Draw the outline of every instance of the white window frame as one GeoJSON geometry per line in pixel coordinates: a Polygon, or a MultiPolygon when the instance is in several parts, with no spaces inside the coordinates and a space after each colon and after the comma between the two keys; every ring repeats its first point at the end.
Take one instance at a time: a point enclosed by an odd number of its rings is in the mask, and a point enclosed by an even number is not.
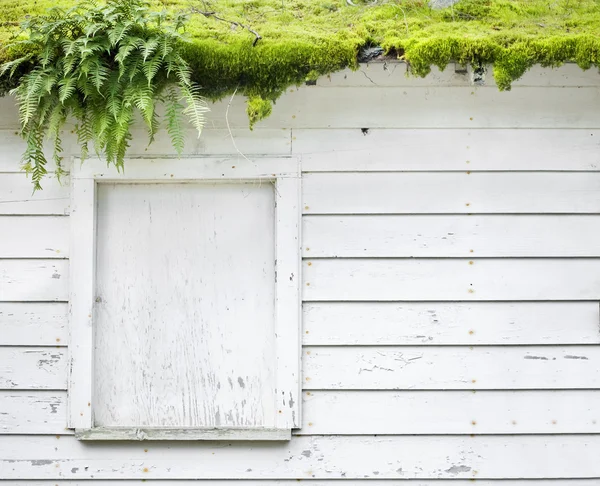
{"type": "Polygon", "coordinates": [[[253,162],[233,157],[198,157],[181,159],[126,159],[124,171],[120,172],[100,159],[73,160],[71,178],[70,320],[68,399],[69,405],[69,424],[79,439],[96,440],[209,440],[213,439],[242,440],[290,440],[292,429],[301,427],[300,337],[301,321],[300,280],[300,235],[301,221],[299,160],[292,158],[257,158],[253,162]],[[275,307],[276,387],[274,394],[276,419],[274,428],[167,428],[95,427],[93,416],[93,331],[95,295],[96,216],[96,191],[99,183],[130,183],[211,182],[216,181],[273,183],[275,187],[276,298],[275,307]],[[286,398],[286,406],[281,406],[282,392],[286,398]]]}

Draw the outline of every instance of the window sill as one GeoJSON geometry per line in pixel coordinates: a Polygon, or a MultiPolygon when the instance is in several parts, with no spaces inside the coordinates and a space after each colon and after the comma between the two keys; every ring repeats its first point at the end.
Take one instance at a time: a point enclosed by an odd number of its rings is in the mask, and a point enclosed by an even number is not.
{"type": "Polygon", "coordinates": [[[90,429],[75,429],[75,437],[80,440],[135,440],[139,441],[148,440],[232,440],[255,441],[289,441],[291,437],[291,429],[263,428],[144,428],[116,427],[98,427],[90,429]]]}

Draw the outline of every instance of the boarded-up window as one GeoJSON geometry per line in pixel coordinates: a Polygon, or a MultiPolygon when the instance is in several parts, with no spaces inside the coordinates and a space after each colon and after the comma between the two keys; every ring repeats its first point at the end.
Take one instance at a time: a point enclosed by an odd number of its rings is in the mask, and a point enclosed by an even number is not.
{"type": "Polygon", "coordinates": [[[269,161],[268,177],[253,173],[254,167],[234,178],[223,172],[226,161],[162,161],[168,179],[147,181],[135,176],[145,172],[128,167],[127,175],[95,174],[84,166],[74,173],[74,225],[81,223],[84,229],[74,227],[74,248],[92,239],[94,251],[73,255],[73,307],[71,327],[74,362],[71,383],[72,424],[82,438],[201,438],[280,439],[289,437],[290,429],[299,425],[298,398],[298,308],[298,177],[291,161],[269,161]],[[91,394],[89,416],[79,415],[87,393],[91,394]],[[91,322],[83,315],[86,299],[92,298],[91,322]],[[80,386],[84,370],[91,378],[91,387],[80,386]],[[91,357],[83,355],[89,345],[91,357]],[[94,225],[83,219],[93,217],[94,225]]]}

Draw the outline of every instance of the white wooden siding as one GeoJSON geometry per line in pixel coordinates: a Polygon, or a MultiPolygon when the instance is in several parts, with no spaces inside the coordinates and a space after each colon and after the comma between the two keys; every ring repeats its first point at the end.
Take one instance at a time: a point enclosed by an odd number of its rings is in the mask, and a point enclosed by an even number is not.
{"type": "Polygon", "coordinates": [[[67,362],[65,348],[61,347],[0,347],[0,389],[17,389],[26,390],[37,389],[66,390],[66,384],[67,362]]]}
{"type": "Polygon", "coordinates": [[[67,310],[67,303],[0,303],[0,320],[1,326],[0,345],[20,345],[25,346],[38,345],[42,346],[59,345],[67,345],[67,331],[68,327],[67,310]]]}
{"type": "Polygon", "coordinates": [[[457,347],[451,346],[347,347],[304,347],[304,389],[425,390],[445,390],[568,389],[585,388],[600,389],[600,346],[463,346],[457,347]]]}
{"type": "Polygon", "coordinates": [[[0,238],[0,258],[68,258],[69,219],[64,217],[24,217],[0,216],[0,234],[7,236],[0,238]]]}
{"type": "Polygon", "coordinates": [[[467,344],[472,345],[600,344],[600,323],[599,306],[597,302],[499,302],[442,303],[438,302],[340,303],[331,302],[317,303],[304,303],[304,326],[303,341],[305,345],[453,345],[467,344]]]}
{"type": "Polygon", "coordinates": [[[600,435],[561,435],[551,440],[552,436],[397,436],[385,437],[363,436],[298,436],[288,443],[262,444],[234,443],[173,443],[166,447],[155,444],[123,443],[96,444],[92,447],[69,436],[56,437],[17,436],[0,441],[0,477],[11,480],[26,477],[33,479],[136,479],[226,479],[234,476],[240,479],[407,479],[480,478],[484,479],[565,478],[599,478],[600,464],[597,460],[597,452],[600,447],[600,435]]]}
{"type": "MultiPolygon", "coordinates": [[[[303,423],[308,424],[295,435],[373,435],[468,434],[547,434],[600,433],[600,393],[588,390],[467,391],[317,391],[305,391],[303,398],[303,423]]],[[[54,391],[12,391],[0,391],[0,399],[4,409],[0,416],[0,434],[73,434],[66,426],[66,392],[54,391]]]]}
{"type": "MultiPolygon", "coordinates": [[[[233,100],[228,115],[237,147],[252,160],[261,154],[302,157],[304,254],[303,363],[303,426],[288,444],[170,443],[81,444],[66,430],[67,322],[68,255],[69,188],[47,179],[42,192],[31,195],[31,182],[18,172],[22,144],[15,132],[18,123],[12,98],[0,99],[0,448],[0,478],[3,486],[130,486],[144,479],[154,486],[203,484],[213,486],[291,485],[304,478],[313,486],[386,486],[391,483],[422,486],[486,486],[596,486],[599,482],[600,421],[598,236],[600,146],[599,79],[596,69],[584,73],[572,65],[553,72],[535,68],[509,93],[498,93],[495,87],[471,88],[468,77],[449,69],[424,80],[404,77],[404,66],[372,65],[356,73],[344,72],[319,81],[317,87],[294,88],[276,104],[273,116],[249,132],[243,99],[233,100]],[[55,264],[62,278],[51,279],[55,264]]],[[[186,154],[233,155],[241,166],[250,163],[237,153],[226,125],[227,99],[215,106],[203,136],[194,141],[190,130],[186,154]]],[[[174,155],[163,134],[147,149],[145,133],[134,137],[131,156],[174,155]]],[[[66,136],[67,151],[76,149],[70,136],[66,136]]]]}
{"type": "Polygon", "coordinates": [[[68,261],[64,260],[37,260],[18,259],[14,260],[0,260],[0,301],[68,301],[68,282],[69,278],[68,261]]]}
{"type": "Polygon", "coordinates": [[[305,175],[303,179],[303,198],[305,214],[424,214],[527,213],[600,213],[600,172],[461,172],[431,172],[409,173],[396,172],[392,173],[318,173],[305,175]]]}
{"type": "MultiPolygon", "coordinates": [[[[596,486],[598,480],[594,479],[526,480],[484,480],[478,479],[477,486],[561,486],[565,484],[569,486],[596,486]]],[[[298,486],[298,480],[204,480],[201,486],[263,486],[298,486]]],[[[409,486],[473,486],[473,480],[412,480],[409,486]]],[[[89,486],[89,480],[54,480],[52,481],[28,481],[27,486],[89,486]]],[[[94,480],[94,486],[124,486],[139,485],[139,480],[94,480]]],[[[339,480],[315,480],[310,481],[311,486],[339,486],[339,480]]],[[[344,479],[344,486],[365,486],[365,479],[344,479]]],[[[173,480],[152,480],[147,482],[153,486],[172,486],[173,480]]],[[[198,486],[198,480],[177,480],[177,486],[198,486]]],[[[369,479],[369,486],[389,486],[389,480],[377,480],[369,479]]],[[[5,481],[3,486],[22,486],[22,482],[16,481],[5,481]]]]}
{"type": "MultiPolygon", "coordinates": [[[[290,130],[272,129],[258,130],[260,136],[246,128],[233,129],[231,133],[225,129],[205,129],[199,139],[196,129],[187,129],[184,133],[184,155],[216,155],[227,154],[242,158],[236,150],[236,146],[241,152],[246,153],[265,155],[278,155],[291,153],[291,135],[290,130]]],[[[0,129],[0,144],[3,148],[0,158],[0,172],[15,172],[21,169],[20,155],[26,146],[16,130],[0,129]]],[[[128,151],[129,156],[145,156],[154,152],[156,148],[172,156],[176,155],[170,144],[168,134],[162,131],[158,133],[153,144],[148,146],[147,130],[140,128],[133,128],[131,145],[128,151]]],[[[65,152],[77,156],[79,149],[76,142],[76,136],[68,132],[63,134],[63,148],[65,152]]],[[[52,155],[52,143],[48,141],[45,148],[48,156],[52,155]]],[[[48,170],[55,168],[50,157],[48,163],[48,170]]]]}
{"type": "Polygon", "coordinates": [[[304,299],[310,301],[460,301],[464,300],[493,301],[538,300],[600,300],[600,259],[422,259],[317,259],[306,261],[303,269],[304,287],[304,299]]]}
{"type": "MultiPolygon", "coordinates": [[[[292,89],[277,101],[277,108],[270,117],[258,124],[259,128],[413,128],[535,128],[598,128],[597,113],[590,107],[597,106],[600,101],[600,91],[597,86],[576,88],[549,87],[542,89],[534,87],[525,87],[507,92],[487,88],[437,87],[342,87],[333,89],[316,86],[304,86],[297,89],[292,89]]],[[[246,127],[248,123],[245,102],[241,98],[233,101],[229,108],[229,122],[232,127],[246,127]]],[[[226,113],[229,99],[214,106],[211,112],[211,125],[216,128],[226,128],[226,113]]]]}
{"type": "MultiPolygon", "coordinates": [[[[477,486],[561,486],[565,484],[569,486],[597,486],[597,480],[593,479],[523,480],[485,480],[477,479],[477,486]]],[[[290,480],[204,480],[201,486],[298,486],[298,480],[292,479],[290,480]]],[[[411,480],[410,486],[473,486],[473,480],[442,480],[437,479],[433,480],[411,480]]],[[[39,480],[27,481],[27,486],[89,486],[89,480],[68,480],[59,479],[50,481],[39,480]]],[[[94,480],[94,486],[130,486],[135,485],[139,486],[140,480],[94,480]]],[[[310,486],[339,486],[340,480],[319,480],[311,479],[310,486]]],[[[173,480],[146,480],[147,484],[154,486],[173,486],[173,480]]],[[[344,486],[365,486],[365,479],[344,479],[344,486]]],[[[369,479],[368,486],[389,486],[390,480],[369,479]]],[[[176,486],[198,486],[198,480],[178,480],[176,486]]],[[[22,486],[24,482],[7,480],[3,482],[3,486],[22,486]]]]}
{"type": "Polygon", "coordinates": [[[517,130],[495,129],[383,129],[363,127],[351,129],[293,129],[293,152],[303,153],[303,170],[309,172],[400,171],[491,171],[504,170],[517,171],[550,170],[594,171],[600,169],[600,154],[598,150],[600,132],[596,129],[535,129],[517,130]]]}
{"type": "Polygon", "coordinates": [[[66,392],[49,391],[45,392],[19,391],[0,391],[0,401],[2,408],[0,415],[0,434],[72,434],[71,430],[66,428],[66,408],[67,404],[66,392]]]}
{"type": "MultiPolygon", "coordinates": [[[[304,388],[309,389],[508,389],[600,388],[600,352],[596,346],[519,346],[513,347],[503,346],[491,347],[444,346],[362,347],[304,347],[304,388]]],[[[44,348],[0,347],[1,388],[30,389],[65,389],[66,377],[66,353],[62,347],[44,348]]]]}
{"type": "Polygon", "coordinates": [[[304,398],[305,423],[313,424],[300,432],[307,435],[350,434],[354,435],[469,434],[551,434],[572,433],[600,433],[600,394],[592,391],[535,391],[448,391],[444,392],[416,391],[391,392],[385,391],[370,392],[354,391],[307,391],[304,398]]]}
{"type": "Polygon", "coordinates": [[[593,215],[578,216],[574,215],[473,215],[469,217],[454,215],[437,216],[433,215],[374,216],[370,215],[332,216],[305,216],[303,231],[303,255],[310,258],[331,257],[342,258],[365,257],[561,257],[600,257],[600,217],[593,215]]]}
{"type": "Polygon", "coordinates": [[[0,177],[0,215],[64,215],[69,213],[69,195],[68,178],[64,178],[61,184],[53,177],[46,178],[43,183],[43,190],[32,194],[33,188],[31,180],[20,173],[3,173],[0,177]]]}

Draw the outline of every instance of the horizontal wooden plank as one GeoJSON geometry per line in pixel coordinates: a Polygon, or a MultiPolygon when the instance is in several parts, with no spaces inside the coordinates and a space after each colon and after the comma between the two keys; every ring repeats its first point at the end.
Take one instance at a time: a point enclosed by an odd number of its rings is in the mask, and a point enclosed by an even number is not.
{"type": "Polygon", "coordinates": [[[68,214],[70,201],[69,196],[69,183],[68,178],[64,178],[61,185],[55,178],[49,177],[45,178],[42,184],[43,190],[33,193],[33,186],[31,180],[23,173],[0,173],[0,215],[63,215],[68,214]]]}
{"type": "MultiPolygon", "coordinates": [[[[597,486],[597,479],[556,479],[534,480],[485,480],[477,479],[477,486],[597,486]]],[[[176,486],[257,486],[261,485],[272,486],[298,486],[298,479],[282,480],[257,480],[200,480],[178,480],[176,486]]],[[[473,481],[469,479],[465,480],[413,480],[409,483],[396,481],[394,485],[403,484],[410,486],[473,486],[473,481]]],[[[26,482],[27,486],[90,486],[89,481],[85,480],[38,480],[26,482]]],[[[390,482],[386,480],[369,480],[367,485],[363,479],[345,479],[343,483],[346,486],[390,486],[390,482]]],[[[93,486],[139,486],[140,480],[94,480],[93,486]]],[[[340,480],[318,480],[310,479],[309,486],[340,486],[340,480]]],[[[173,486],[173,480],[145,480],[149,486],[173,486]]],[[[3,486],[24,486],[24,482],[17,480],[3,481],[3,486]]]]}
{"type": "Polygon", "coordinates": [[[307,301],[520,301],[559,300],[589,300],[598,301],[600,297],[600,259],[480,259],[476,260],[458,259],[316,259],[303,262],[304,289],[303,298],[307,301]]]}
{"type": "Polygon", "coordinates": [[[508,170],[512,171],[551,170],[594,171],[600,167],[600,155],[597,147],[600,142],[600,131],[592,129],[372,129],[365,131],[357,129],[294,129],[293,134],[293,154],[302,154],[303,170],[309,172],[338,171],[465,171],[508,170]]]}
{"type": "Polygon", "coordinates": [[[166,159],[162,157],[153,158],[125,159],[124,163],[128,170],[120,171],[113,166],[108,168],[103,160],[96,158],[87,159],[82,166],[76,159],[72,174],[73,179],[93,179],[105,181],[138,182],[143,181],[168,183],[173,182],[192,182],[199,179],[222,181],[241,180],[245,179],[246,183],[263,180],[271,181],[275,178],[299,178],[300,170],[297,158],[285,157],[260,157],[241,161],[233,155],[218,157],[189,157],[177,159],[166,159]]]}
{"type": "Polygon", "coordinates": [[[526,257],[600,257],[600,216],[592,215],[439,215],[358,215],[344,216],[308,215],[303,218],[303,256],[308,257],[526,257]]]}
{"type": "MultiPolygon", "coordinates": [[[[303,397],[303,429],[296,433],[303,435],[372,435],[477,434],[560,434],[600,432],[600,391],[486,391],[474,393],[470,391],[422,391],[418,392],[372,391],[306,391],[303,397]]],[[[0,434],[71,434],[71,430],[66,428],[66,392],[0,391],[0,434]]],[[[131,429],[133,436],[128,439],[140,440],[131,429]]],[[[232,431],[234,438],[240,431],[232,431]]],[[[227,436],[221,435],[220,439],[227,440],[227,436]]],[[[112,430],[110,437],[117,437],[112,430]]],[[[182,438],[179,430],[177,437],[182,438]]]]}
{"type": "MultiPolygon", "coordinates": [[[[494,88],[454,87],[388,87],[384,86],[327,88],[316,86],[305,86],[291,89],[279,99],[270,116],[257,124],[257,128],[493,128],[600,128],[600,123],[594,108],[600,100],[600,90],[596,87],[549,87],[541,89],[536,87],[517,87],[509,92],[500,92],[494,88]]],[[[228,121],[230,127],[247,129],[249,123],[246,108],[246,98],[239,96],[232,100],[228,98],[213,104],[207,116],[207,125],[212,128],[226,129],[228,121]]]]}
{"type": "MultiPolygon", "coordinates": [[[[556,479],[534,480],[485,480],[477,479],[477,486],[598,486],[597,479],[556,479]]],[[[298,486],[298,479],[282,480],[201,480],[178,480],[176,486],[257,486],[261,485],[272,486],[298,486]]],[[[403,484],[410,486],[473,486],[473,481],[469,479],[465,480],[412,480],[408,483],[397,480],[394,485],[403,484]]],[[[90,482],[86,480],[30,480],[26,481],[26,486],[90,486],[90,482]]],[[[370,479],[366,485],[363,479],[344,479],[344,486],[390,486],[390,482],[386,480],[376,480],[370,479]]],[[[139,486],[140,480],[93,480],[93,486],[139,486]]],[[[310,479],[309,486],[340,486],[340,480],[320,480],[310,479]]],[[[149,486],[173,486],[173,480],[145,480],[149,486]]],[[[2,486],[24,486],[25,482],[17,480],[4,480],[2,486]]]]}
{"type": "Polygon", "coordinates": [[[0,347],[0,389],[35,390],[33,389],[62,390],[66,389],[67,359],[66,348],[56,347],[37,348],[19,347],[0,347]]]}
{"type": "Polygon", "coordinates": [[[305,303],[303,307],[304,345],[464,345],[585,344],[600,344],[600,323],[599,306],[597,302],[501,302],[443,303],[436,302],[366,303],[361,302],[343,303],[328,302],[324,303],[305,303]]]}
{"type": "Polygon", "coordinates": [[[291,429],[280,429],[266,427],[262,428],[210,427],[198,428],[142,427],[138,428],[126,427],[104,427],[100,426],[89,429],[75,429],[75,437],[81,440],[92,441],[193,441],[201,440],[206,441],[232,440],[253,441],[263,442],[268,441],[289,441],[291,437],[291,429]]]}
{"type": "MultiPolygon", "coordinates": [[[[432,67],[431,73],[424,78],[416,76],[410,74],[406,63],[398,61],[373,62],[360,65],[357,71],[346,69],[318,79],[317,86],[336,88],[341,87],[357,87],[390,86],[403,87],[426,86],[434,87],[447,86],[471,86],[472,66],[467,66],[466,72],[462,66],[451,63],[443,71],[436,67],[432,67]]],[[[566,64],[557,68],[544,68],[540,66],[534,66],[519,79],[513,82],[513,87],[528,86],[548,87],[553,86],[599,86],[600,78],[596,69],[583,70],[575,64],[566,64]]],[[[492,73],[492,66],[488,66],[484,85],[496,89],[496,85],[492,73]]]]}
{"type": "Polygon", "coordinates": [[[398,173],[310,173],[303,176],[303,198],[304,212],[308,214],[412,214],[437,213],[441,214],[506,213],[600,213],[600,173],[558,173],[513,172],[415,173],[398,173]]]}
{"type": "Polygon", "coordinates": [[[369,434],[393,435],[450,434],[545,434],[600,433],[600,391],[560,391],[485,391],[481,392],[461,391],[403,392],[381,391],[310,391],[304,393],[303,410],[303,424],[310,424],[301,430],[301,434],[348,434],[352,435],[369,434]]]}
{"type": "Polygon", "coordinates": [[[482,347],[439,347],[407,346],[403,347],[305,347],[303,352],[304,388],[310,390],[320,389],[419,390],[486,390],[509,389],[600,389],[600,347],[595,346],[501,347],[490,346],[482,347]]]}
{"type": "Polygon", "coordinates": [[[0,238],[0,258],[68,258],[69,223],[69,219],[64,217],[57,217],[33,216],[29,217],[0,216],[0,234],[10,235],[10,238],[0,238]]]}
{"type": "MultiPolygon", "coordinates": [[[[585,87],[516,87],[510,92],[500,92],[495,88],[465,86],[453,87],[432,87],[428,86],[406,87],[375,86],[366,87],[339,87],[335,89],[317,86],[306,86],[291,89],[278,100],[271,116],[257,124],[258,128],[504,128],[600,128],[600,124],[594,108],[600,100],[600,90],[597,86],[585,87]]],[[[226,99],[211,105],[211,111],[207,115],[207,126],[213,129],[227,129],[227,122],[233,128],[247,129],[249,124],[245,97],[239,96],[232,100],[226,99]]],[[[0,122],[0,128],[15,129],[19,124],[12,98],[4,98],[0,103],[0,111],[6,114],[0,122]]]]}
{"type": "Polygon", "coordinates": [[[44,391],[29,392],[31,391],[1,391],[0,396],[0,434],[68,434],[73,433],[66,426],[66,409],[67,405],[66,392],[44,391]]]}
{"type": "MultiPolygon", "coordinates": [[[[291,151],[291,135],[290,130],[274,129],[257,129],[252,131],[247,128],[234,129],[230,132],[226,129],[205,129],[199,138],[196,130],[190,128],[184,130],[184,145],[183,156],[196,155],[218,155],[231,154],[235,158],[239,158],[240,163],[247,163],[239,153],[254,155],[289,155],[291,151]]],[[[157,155],[172,156],[178,155],[171,145],[170,139],[166,130],[159,130],[152,145],[148,145],[147,131],[142,128],[133,128],[131,144],[127,153],[129,157],[157,155]]],[[[24,142],[17,131],[8,129],[0,129],[0,146],[3,150],[0,154],[0,172],[19,172],[21,164],[20,159],[25,146],[24,142]]],[[[79,156],[80,148],[77,143],[75,135],[68,132],[63,134],[62,142],[65,156],[79,156]]],[[[51,162],[52,148],[52,142],[46,142],[45,149],[49,161],[48,170],[54,170],[54,166],[51,162]]],[[[66,159],[64,165],[69,165],[66,159]]]]}
{"type": "MultiPolygon", "coordinates": [[[[277,127],[304,128],[564,128],[599,128],[600,124],[594,107],[600,102],[600,89],[596,87],[567,88],[557,87],[538,88],[534,87],[518,87],[508,92],[501,92],[496,89],[467,87],[341,87],[334,90],[315,86],[306,86],[290,91],[278,100],[271,116],[259,123],[258,127],[273,128],[277,127]]],[[[232,126],[247,126],[247,116],[242,100],[233,100],[229,112],[229,121],[232,126]]],[[[225,115],[229,100],[225,100],[213,106],[209,117],[214,126],[226,127],[225,115]]]]}
{"type": "Polygon", "coordinates": [[[0,303],[0,345],[44,346],[59,345],[66,345],[68,334],[68,309],[66,303],[0,303]]]}
{"type": "Polygon", "coordinates": [[[0,479],[18,479],[105,479],[303,479],[458,479],[479,478],[483,479],[566,478],[600,478],[600,463],[596,460],[600,445],[600,435],[566,435],[561,437],[543,436],[431,436],[409,437],[319,436],[294,438],[290,442],[252,445],[242,442],[174,443],[161,447],[156,444],[108,443],[89,445],[67,436],[58,439],[53,436],[19,436],[0,439],[0,479]]]}
{"type": "Polygon", "coordinates": [[[68,283],[69,277],[67,260],[34,260],[20,259],[18,260],[0,260],[0,301],[66,301],[68,297],[68,283]]]}

